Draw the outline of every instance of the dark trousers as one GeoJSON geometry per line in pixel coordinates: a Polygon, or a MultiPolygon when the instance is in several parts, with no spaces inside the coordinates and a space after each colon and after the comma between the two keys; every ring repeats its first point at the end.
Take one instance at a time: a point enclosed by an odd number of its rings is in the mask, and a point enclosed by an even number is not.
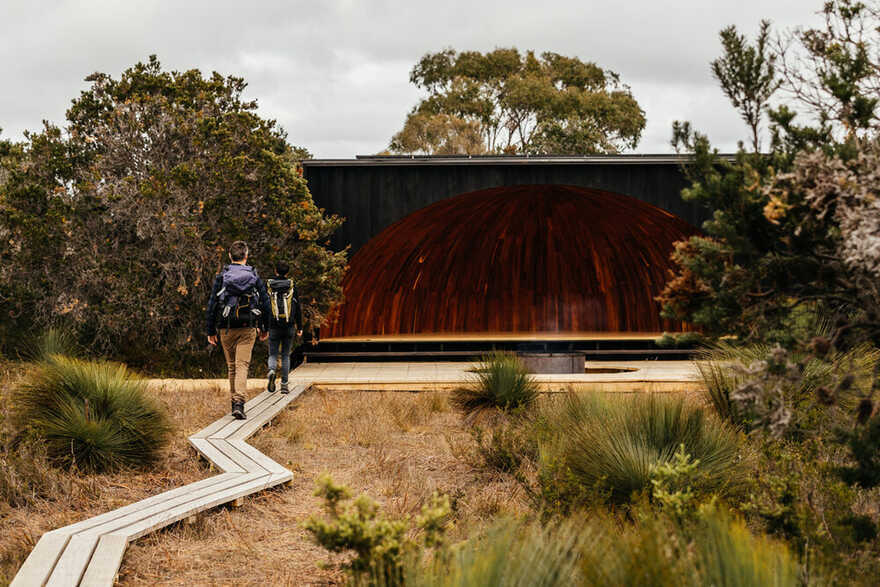
{"type": "Polygon", "coordinates": [[[271,327],[269,330],[268,347],[269,345],[268,368],[277,372],[279,365],[279,354],[280,356],[280,378],[282,383],[287,382],[290,368],[290,356],[294,343],[295,333],[294,326],[287,327],[271,327]]]}

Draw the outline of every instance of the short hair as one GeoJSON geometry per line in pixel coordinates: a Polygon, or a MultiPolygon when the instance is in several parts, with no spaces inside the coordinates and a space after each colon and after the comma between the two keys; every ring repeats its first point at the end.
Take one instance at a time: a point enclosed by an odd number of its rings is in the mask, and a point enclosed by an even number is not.
{"type": "Polygon", "coordinates": [[[242,241],[236,241],[232,243],[229,249],[229,254],[232,261],[243,261],[248,255],[248,246],[246,242],[242,241]]]}
{"type": "Polygon", "coordinates": [[[283,277],[288,275],[289,269],[289,265],[283,261],[275,262],[275,270],[277,275],[283,277]]]}

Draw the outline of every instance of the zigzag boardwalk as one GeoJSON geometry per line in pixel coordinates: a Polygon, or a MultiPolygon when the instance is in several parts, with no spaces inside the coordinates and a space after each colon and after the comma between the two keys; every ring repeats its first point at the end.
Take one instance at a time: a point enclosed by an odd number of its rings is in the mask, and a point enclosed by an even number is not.
{"type": "Polygon", "coordinates": [[[200,454],[221,470],[222,474],[163,493],[86,520],[48,532],[43,535],[11,583],[13,587],[36,586],[113,585],[128,543],[144,535],[202,511],[291,480],[291,472],[246,443],[247,439],[267,423],[311,384],[300,384],[292,388],[289,394],[263,392],[246,403],[247,420],[238,420],[226,415],[188,439],[200,454]]]}

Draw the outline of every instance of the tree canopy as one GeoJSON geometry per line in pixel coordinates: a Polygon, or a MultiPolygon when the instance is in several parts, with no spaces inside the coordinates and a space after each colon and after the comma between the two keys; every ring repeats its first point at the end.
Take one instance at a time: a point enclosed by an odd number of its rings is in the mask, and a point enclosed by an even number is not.
{"type": "Polygon", "coordinates": [[[774,340],[790,345],[797,340],[796,317],[813,314],[832,332],[834,343],[846,344],[865,339],[880,345],[880,273],[876,260],[880,254],[880,186],[876,169],[880,148],[877,89],[880,85],[880,6],[849,0],[835,0],[823,4],[824,25],[814,29],[797,29],[768,44],[768,25],[763,23],[757,41],[750,45],[732,26],[721,33],[724,54],[712,66],[723,88],[752,131],[753,151],[741,148],[734,161],[719,159],[707,138],[683,123],[675,124],[673,144],[695,155],[687,171],[693,184],[682,193],[684,198],[709,205],[714,217],[703,225],[705,235],[679,244],[672,257],[679,267],[660,299],[666,316],[692,322],[711,335],[737,334],[741,339],[774,340]],[[757,153],[757,130],[760,120],[768,120],[771,139],[769,152],[757,153]]]}
{"type": "Polygon", "coordinates": [[[537,56],[532,50],[522,54],[516,48],[500,48],[486,53],[448,49],[422,57],[411,72],[410,81],[428,94],[410,111],[402,130],[391,139],[390,150],[403,153],[454,154],[573,154],[611,153],[637,146],[645,125],[644,113],[626,85],[621,83],[618,75],[593,63],[549,52],[537,56]]]}
{"type": "Polygon", "coordinates": [[[256,102],[241,99],[246,84],[242,78],[163,70],[155,56],[125,71],[118,79],[99,72],[86,78],[92,85],[72,102],[64,129],[47,124],[42,132],[28,134],[25,143],[0,145],[0,237],[10,245],[0,252],[0,294],[10,312],[3,319],[9,327],[63,325],[74,329],[93,350],[140,363],[161,352],[184,353],[201,349],[203,312],[214,275],[226,260],[226,249],[233,240],[247,240],[256,266],[266,271],[276,259],[290,261],[298,281],[308,327],[318,328],[331,305],[340,299],[345,253],[333,253],[325,244],[342,219],[326,216],[314,204],[297,161],[308,152],[289,146],[282,128],[256,114],[256,102]]]}

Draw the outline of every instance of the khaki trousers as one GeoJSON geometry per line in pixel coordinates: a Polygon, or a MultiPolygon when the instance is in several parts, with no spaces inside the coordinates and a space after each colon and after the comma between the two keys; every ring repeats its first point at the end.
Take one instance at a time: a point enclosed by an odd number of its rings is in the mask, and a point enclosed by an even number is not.
{"type": "Polygon", "coordinates": [[[233,328],[231,329],[221,329],[219,333],[221,345],[223,349],[227,364],[232,402],[246,401],[247,382],[250,360],[251,362],[252,351],[256,338],[256,328],[233,328]]]}

